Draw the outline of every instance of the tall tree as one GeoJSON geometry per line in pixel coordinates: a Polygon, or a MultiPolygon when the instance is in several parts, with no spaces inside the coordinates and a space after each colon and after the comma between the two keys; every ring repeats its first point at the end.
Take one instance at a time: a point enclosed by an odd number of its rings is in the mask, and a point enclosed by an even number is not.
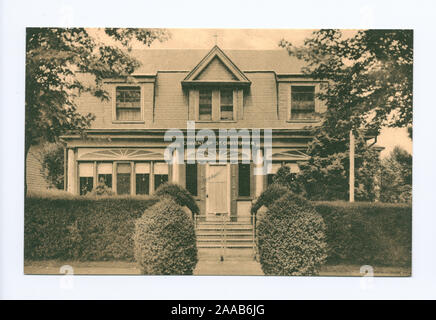
{"type": "Polygon", "coordinates": [[[380,192],[380,197],[383,202],[411,202],[412,198],[412,155],[405,150],[397,146],[393,150],[388,157],[382,160],[382,168],[380,192]]]}
{"type": "MultiPolygon", "coordinates": [[[[111,44],[106,44],[93,35],[91,30],[83,28],[27,28],[26,33],[26,77],[25,100],[25,160],[31,146],[43,142],[55,142],[59,136],[69,130],[76,130],[81,131],[89,126],[94,117],[92,113],[84,114],[78,113],[75,98],[84,92],[89,92],[101,99],[108,99],[108,94],[103,88],[103,79],[118,76],[128,76],[139,66],[139,62],[130,56],[131,45],[137,42],[149,47],[155,40],[164,41],[170,36],[166,30],[159,29],[117,28],[108,28],[100,30],[101,34],[108,38],[111,44]],[[75,75],[82,72],[92,75],[94,80],[91,84],[83,82],[75,75]]],[[[25,192],[28,185],[25,180],[25,192]]]]}
{"type": "Polygon", "coordinates": [[[313,198],[338,199],[346,199],[349,170],[348,165],[348,141],[349,131],[352,130],[358,141],[356,149],[356,198],[362,200],[372,200],[375,195],[370,192],[374,186],[378,155],[365,144],[365,138],[378,135],[383,126],[400,127],[412,126],[413,71],[413,30],[366,30],[355,32],[352,36],[344,37],[340,30],[317,30],[305,41],[302,47],[293,46],[290,42],[282,40],[279,45],[287,50],[289,54],[305,60],[306,66],[302,71],[312,78],[325,81],[327,84],[317,96],[327,104],[327,111],[323,119],[323,125],[313,129],[314,138],[307,151],[312,157],[308,164],[302,166],[303,170],[297,179],[305,188],[307,196],[313,198]]]}

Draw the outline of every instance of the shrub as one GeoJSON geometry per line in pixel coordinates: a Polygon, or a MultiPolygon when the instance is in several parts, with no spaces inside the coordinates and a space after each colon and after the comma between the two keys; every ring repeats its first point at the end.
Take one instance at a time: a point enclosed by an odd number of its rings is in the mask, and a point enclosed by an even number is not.
{"type": "Polygon", "coordinates": [[[351,203],[339,202],[314,202],[313,204],[326,223],[326,235],[328,246],[328,255],[327,264],[346,264],[401,266],[411,266],[412,234],[412,210],[411,205],[378,203],[351,203]]]}
{"type": "Polygon", "coordinates": [[[166,197],[145,211],[142,217],[137,220],[136,224],[134,237],[135,249],[135,257],[143,274],[178,275],[183,275],[192,274],[197,262],[197,254],[196,239],[193,221],[177,203],[172,197],[166,197]]]}
{"type": "Polygon", "coordinates": [[[117,260],[134,261],[133,239],[134,223],[148,207],[156,203],[156,199],[148,197],[111,197],[94,199],[89,197],[70,196],[62,197],[45,198],[31,197],[25,199],[24,252],[25,259],[32,260],[43,260],[52,259],[92,261],[117,260]]]}
{"type": "Polygon", "coordinates": [[[276,183],[272,184],[266,189],[260,195],[253,204],[251,208],[251,212],[252,214],[256,214],[257,212],[262,206],[269,207],[278,199],[288,192],[289,192],[289,189],[288,189],[284,186],[280,184],[274,184],[276,183]]]}
{"type": "Polygon", "coordinates": [[[199,208],[195,200],[191,194],[184,188],[177,184],[169,183],[165,183],[159,187],[156,191],[155,196],[160,198],[164,196],[169,196],[173,197],[177,204],[183,207],[184,206],[188,207],[193,214],[199,214],[199,208]]]}
{"type": "Polygon", "coordinates": [[[325,226],[322,218],[310,205],[307,201],[289,192],[269,206],[267,213],[260,220],[257,228],[258,236],[258,247],[261,265],[263,270],[266,275],[315,275],[326,259],[325,226]]]}
{"type": "Polygon", "coordinates": [[[41,163],[41,173],[49,185],[58,189],[64,189],[64,146],[60,143],[45,143],[40,153],[41,163]]]}
{"type": "Polygon", "coordinates": [[[91,197],[100,196],[111,196],[115,195],[115,194],[110,187],[107,186],[104,182],[105,181],[99,181],[95,187],[92,191],[86,194],[86,195],[91,197]]]}

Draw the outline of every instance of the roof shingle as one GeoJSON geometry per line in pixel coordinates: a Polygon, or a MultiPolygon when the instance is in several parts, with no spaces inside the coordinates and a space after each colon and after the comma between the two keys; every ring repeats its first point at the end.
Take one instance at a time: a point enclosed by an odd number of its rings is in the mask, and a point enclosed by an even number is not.
{"type": "MultiPolygon", "coordinates": [[[[132,50],[131,54],[141,62],[141,66],[136,70],[134,74],[155,74],[159,71],[191,71],[202,59],[210,50],[186,49],[146,49],[144,50],[132,50]]],[[[285,50],[222,50],[241,71],[273,71],[279,74],[302,74],[301,69],[305,62],[289,55],[285,50]]]]}

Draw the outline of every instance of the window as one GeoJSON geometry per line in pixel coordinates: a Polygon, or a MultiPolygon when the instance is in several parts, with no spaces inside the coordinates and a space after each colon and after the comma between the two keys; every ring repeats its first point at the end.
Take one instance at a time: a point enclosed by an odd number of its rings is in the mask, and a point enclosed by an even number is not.
{"type": "Polygon", "coordinates": [[[133,121],[141,120],[141,91],[140,87],[116,87],[116,120],[133,121]]]}
{"type": "Polygon", "coordinates": [[[136,163],[135,169],[136,173],[136,194],[144,194],[148,195],[149,194],[150,184],[150,163],[136,163]]]}
{"type": "Polygon", "coordinates": [[[241,196],[250,196],[250,164],[244,164],[240,163],[239,165],[238,163],[238,195],[241,196]]]}
{"type": "Polygon", "coordinates": [[[117,193],[120,195],[126,195],[130,194],[131,186],[131,167],[130,163],[118,163],[117,166],[117,193]]]}
{"type": "Polygon", "coordinates": [[[290,119],[294,120],[305,119],[312,119],[315,111],[315,86],[291,86],[291,102],[290,119]]]}
{"type": "Polygon", "coordinates": [[[97,179],[98,183],[104,183],[107,187],[112,188],[112,163],[98,163],[97,166],[97,179]]]}
{"type": "Polygon", "coordinates": [[[224,89],[220,91],[220,119],[224,121],[234,120],[233,119],[233,90],[231,89],[224,89]]]}
{"type": "Polygon", "coordinates": [[[197,164],[186,164],[186,188],[193,196],[197,196],[197,164]]]}
{"type": "Polygon", "coordinates": [[[79,179],[80,195],[84,195],[93,190],[94,167],[93,163],[79,163],[79,179]]]}
{"type": "Polygon", "coordinates": [[[167,182],[168,182],[168,166],[166,163],[162,162],[156,162],[158,163],[154,163],[154,169],[153,167],[154,177],[154,189],[157,190],[159,186],[167,182]]]}
{"type": "Polygon", "coordinates": [[[212,91],[210,90],[200,90],[199,95],[199,120],[212,120],[212,91]]]}

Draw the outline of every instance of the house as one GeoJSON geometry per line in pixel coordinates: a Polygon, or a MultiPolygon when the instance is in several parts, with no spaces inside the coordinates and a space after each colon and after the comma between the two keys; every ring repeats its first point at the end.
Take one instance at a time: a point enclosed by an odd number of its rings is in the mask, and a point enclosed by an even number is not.
{"type": "MultiPolygon", "coordinates": [[[[308,78],[301,73],[302,62],[288,55],[285,50],[223,50],[215,45],[210,51],[200,50],[139,50],[132,53],[143,64],[131,76],[117,79],[107,79],[104,85],[111,97],[109,101],[103,101],[87,94],[82,95],[77,102],[79,112],[95,114],[96,118],[85,136],[71,134],[61,137],[66,144],[66,190],[74,194],[85,194],[93,189],[98,181],[102,181],[116,193],[134,195],[151,194],[162,184],[168,181],[180,184],[188,189],[198,202],[202,214],[212,219],[218,215],[230,217],[234,220],[249,215],[251,202],[266,187],[275,171],[283,164],[288,165],[293,173],[298,173],[298,163],[310,159],[304,152],[311,138],[309,132],[310,127],[319,124],[322,113],[326,110],[325,105],[315,97],[324,84],[308,78]],[[194,135],[208,128],[218,137],[220,130],[240,130],[241,136],[236,147],[236,157],[240,160],[244,157],[243,138],[244,133],[250,135],[257,129],[261,129],[261,138],[265,136],[264,129],[271,129],[272,140],[271,153],[272,168],[266,175],[253,173],[259,162],[252,157],[248,163],[227,161],[223,163],[176,162],[170,163],[165,162],[165,151],[172,141],[166,141],[165,134],[170,128],[182,132],[185,147],[188,139],[188,126],[195,126],[194,135]]],[[[197,134],[194,147],[198,149],[204,144],[197,134]]],[[[265,155],[260,147],[259,160],[265,155]]],[[[227,145],[225,158],[231,154],[227,145]]],[[[174,151],[172,157],[180,157],[174,151]]]]}

